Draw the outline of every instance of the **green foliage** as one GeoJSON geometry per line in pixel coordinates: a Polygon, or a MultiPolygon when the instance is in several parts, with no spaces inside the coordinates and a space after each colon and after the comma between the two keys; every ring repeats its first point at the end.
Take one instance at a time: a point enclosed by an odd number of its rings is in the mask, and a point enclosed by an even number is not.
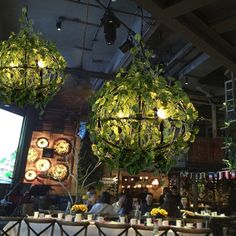
{"type": "Polygon", "coordinates": [[[229,169],[230,170],[236,170],[236,143],[232,137],[226,137],[225,140],[224,145],[225,143],[226,153],[226,159],[223,159],[223,161],[229,169]]]}
{"type": "Polygon", "coordinates": [[[12,33],[7,41],[2,41],[0,44],[0,100],[7,104],[14,104],[21,107],[27,105],[32,105],[37,108],[39,107],[43,108],[59,90],[64,81],[65,77],[63,72],[66,65],[66,63],[64,59],[57,50],[54,44],[43,39],[40,35],[33,32],[32,23],[27,20],[26,13],[27,15],[26,9],[23,9],[20,20],[22,27],[18,34],[12,33]]]}
{"type": "Polygon", "coordinates": [[[136,174],[141,171],[148,170],[168,172],[175,162],[173,157],[182,153],[186,150],[190,142],[194,142],[195,136],[198,131],[193,125],[197,118],[198,114],[186,93],[182,89],[180,83],[171,78],[166,78],[160,75],[160,67],[152,68],[149,60],[152,53],[144,49],[142,41],[139,46],[131,50],[134,55],[134,61],[128,70],[122,68],[117,74],[115,79],[104,84],[103,88],[97,92],[92,101],[92,110],[90,115],[91,119],[89,128],[91,135],[93,153],[103,161],[107,162],[112,168],[122,168],[126,170],[131,174],[136,174]],[[170,86],[169,80],[171,80],[172,86],[170,86]]]}

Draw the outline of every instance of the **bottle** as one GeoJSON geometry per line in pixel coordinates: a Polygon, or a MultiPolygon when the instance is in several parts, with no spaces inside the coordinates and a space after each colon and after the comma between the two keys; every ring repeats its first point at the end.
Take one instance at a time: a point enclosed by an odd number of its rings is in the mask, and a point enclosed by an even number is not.
{"type": "Polygon", "coordinates": [[[152,236],[159,236],[159,228],[158,223],[159,222],[155,221],[153,227],[153,229],[152,236]]]}

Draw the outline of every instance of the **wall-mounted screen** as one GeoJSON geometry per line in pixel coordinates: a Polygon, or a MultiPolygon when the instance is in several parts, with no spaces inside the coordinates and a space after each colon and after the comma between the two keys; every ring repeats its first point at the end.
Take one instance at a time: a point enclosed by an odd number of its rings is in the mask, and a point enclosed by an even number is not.
{"type": "Polygon", "coordinates": [[[14,168],[18,146],[22,128],[23,121],[24,117],[0,108],[0,183],[5,184],[11,184],[14,168]]]}

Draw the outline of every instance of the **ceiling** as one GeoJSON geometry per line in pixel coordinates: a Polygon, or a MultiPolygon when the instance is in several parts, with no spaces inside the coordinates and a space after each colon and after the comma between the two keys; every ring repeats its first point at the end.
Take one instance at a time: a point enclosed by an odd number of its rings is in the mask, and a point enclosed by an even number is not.
{"type": "Polygon", "coordinates": [[[128,65],[131,60],[129,52],[123,53],[119,48],[127,38],[129,31],[140,33],[142,27],[143,37],[149,47],[153,49],[155,54],[152,63],[164,63],[166,75],[173,76],[182,81],[184,88],[188,93],[202,115],[210,117],[209,105],[213,102],[219,104],[223,102],[225,74],[226,69],[236,72],[236,0],[157,0],[153,1],[135,0],[118,0],[114,1],[104,0],[50,0],[46,1],[34,0],[23,1],[19,0],[9,0],[0,2],[1,13],[0,18],[0,40],[7,39],[11,31],[17,32],[19,28],[18,19],[21,13],[21,8],[28,3],[29,15],[33,21],[35,31],[39,31],[48,40],[55,42],[58,49],[66,59],[68,66],[67,70],[68,74],[66,82],[61,90],[47,107],[47,111],[60,113],[79,116],[82,120],[87,116],[89,108],[88,99],[94,91],[100,88],[105,80],[113,79],[115,74],[120,67],[128,65]],[[117,39],[113,45],[107,45],[104,38],[104,31],[101,21],[107,5],[120,21],[120,26],[117,30],[117,39]],[[55,25],[59,18],[63,16],[62,30],[58,31],[55,25]],[[184,83],[188,80],[188,86],[184,83]]]}

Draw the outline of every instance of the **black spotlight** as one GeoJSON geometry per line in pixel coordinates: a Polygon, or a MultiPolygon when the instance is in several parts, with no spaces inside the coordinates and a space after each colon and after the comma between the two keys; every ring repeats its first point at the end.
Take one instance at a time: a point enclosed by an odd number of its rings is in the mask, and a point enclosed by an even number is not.
{"type": "Polygon", "coordinates": [[[101,23],[104,27],[105,40],[108,45],[113,45],[116,39],[116,27],[117,29],[120,25],[120,23],[119,21],[110,10],[106,10],[102,19],[101,18],[101,23]]]}
{"type": "Polygon", "coordinates": [[[59,18],[56,23],[56,27],[58,31],[61,31],[62,27],[62,20],[63,19],[59,18]]]}
{"type": "Polygon", "coordinates": [[[132,35],[129,34],[126,40],[119,48],[123,53],[125,53],[131,49],[133,46],[134,48],[134,41],[132,35]]]}
{"type": "Polygon", "coordinates": [[[188,85],[189,83],[188,77],[186,75],[185,80],[185,85],[188,85]]]}

